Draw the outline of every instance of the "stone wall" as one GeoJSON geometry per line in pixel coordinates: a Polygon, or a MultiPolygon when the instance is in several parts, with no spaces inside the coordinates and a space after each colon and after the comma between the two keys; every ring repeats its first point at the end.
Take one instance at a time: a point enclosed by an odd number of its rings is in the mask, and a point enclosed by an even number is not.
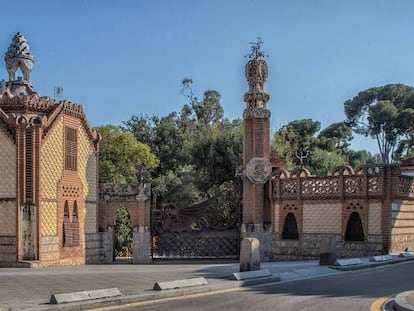
{"type": "Polygon", "coordinates": [[[85,249],[86,257],[86,264],[92,264],[113,263],[113,231],[111,228],[108,232],[103,232],[91,233],[85,234],[85,239],[86,251],[85,249]]]}
{"type": "Polygon", "coordinates": [[[4,236],[0,236],[0,263],[3,262],[15,262],[16,260],[16,236],[6,236],[2,235],[4,236]]]}
{"type": "Polygon", "coordinates": [[[83,127],[79,127],[79,139],[78,143],[79,147],[79,166],[78,170],[81,181],[82,182],[85,199],[85,233],[93,233],[98,231],[97,219],[97,203],[98,199],[97,188],[97,155],[95,152],[94,147],[86,131],[83,127]]]}
{"type": "MultiPolygon", "coordinates": [[[[271,250],[268,260],[284,261],[299,260],[317,260],[319,257],[319,253],[322,239],[328,235],[322,234],[303,234],[299,240],[282,240],[279,233],[272,233],[271,238],[271,250]]],[[[344,242],[341,234],[332,234],[336,240],[336,247],[337,251],[336,255],[339,257],[353,257],[379,255],[382,250],[382,236],[368,235],[367,240],[362,242],[344,242]]]]}

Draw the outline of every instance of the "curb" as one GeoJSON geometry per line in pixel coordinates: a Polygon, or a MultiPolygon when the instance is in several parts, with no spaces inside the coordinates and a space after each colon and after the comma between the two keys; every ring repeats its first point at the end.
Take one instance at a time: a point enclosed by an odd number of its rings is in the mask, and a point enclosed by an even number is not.
{"type": "Polygon", "coordinates": [[[411,304],[407,302],[407,296],[410,295],[414,294],[414,291],[406,291],[397,295],[394,299],[394,309],[398,311],[412,311],[414,310],[414,306],[411,304]]]}
{"type": "Polygon", "coordinates": [[[356,270],[375,267],[385,265],[395,264],[414,260],[414,255],[413,257],[403,258],[396,258],[391,260],[380,262],[375,262],[365,263],[361,265],[343,266],[329,266],[330,268],[341,271],[347,271],[356,270]]]}
{"type": "Polygon", "coordinates": [[[272,276],[273,277],[266,277],[241,281],[230,281],[223,284],[207,285],[177,289],[172,289],[161,291],[149,290],[145,293],[121,297],[101,299],[97,300],[73,303],[66,303],[58,306],[56,305],[47,305],[32,307],[25,309],[9,309],[9,311],[41,311],[45,310],[52,311],[78,311],[99,308],[115,306],[150,301],[155,301],[161,299],[186,296],[195,294],[206,293],[248,286],[268,283],[279,282],[281,278],[272,276]]]}

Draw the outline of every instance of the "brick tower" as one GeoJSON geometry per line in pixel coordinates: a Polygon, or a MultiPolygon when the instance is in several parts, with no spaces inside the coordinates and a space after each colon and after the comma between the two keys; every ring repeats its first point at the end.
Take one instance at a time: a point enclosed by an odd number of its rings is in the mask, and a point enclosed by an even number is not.
{"type": "Polygon", "coordinates": [[[245,73],[249,88],[248,92],[244,96],[244,100],[246,104],[243,114],[243,166],[244,170],[243,179],[243,209],[242,232],[243,236],[254,236],[260,238],[263,231],[265,200],[265,185],[271,175],[272,168],[269,161],[270,155],[269,139],[270,133],[269,118],[270,120],[270,112],[266,106],[270,96],[264,90],[264,84],[268,75],[268,68],[264,58],[264,54],[260,48],[262,43],[260,38],[257,43],[252,44],[252,50],[249,56],[249,60],[245,68],[245,73]]]}

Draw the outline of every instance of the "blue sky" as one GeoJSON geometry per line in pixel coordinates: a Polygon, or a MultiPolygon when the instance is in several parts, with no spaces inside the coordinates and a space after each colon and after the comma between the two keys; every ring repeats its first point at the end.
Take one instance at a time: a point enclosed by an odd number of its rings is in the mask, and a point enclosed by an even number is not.
{"type": "MultiPolygon", "coordinates": [[[[384,1],[364,0],[331,1],[226,0],[170,1],[116,0],[21,1],[17,2],[3,1],[0,36],[0,49],[5,53],[15,33],[19,31],[24,34],[36,59],[31,80],[40,95],[54,97],[54,86],[63,86],[63,98],[83,105],[91,125],[120,124],[134,114],[163,115],[180,110],[186,100],[180,92],[183,77],[193,78],[195,91],[200,98],[205,90],[212,89],[220,91],[226,116],[231,119],[240,117],[244,108],[243,95],[247,89],[244,73],[245,55],[249,53],[250,43],[260,36],[264,42],[263,49],[268,55],[269,77],[265,87],[271,98],[268,106],[272,113],[272,128],[276,129],[294,120],[308,118],[320,121],[324,127],[344,119],[343,102],[366,88],[392,83],[414,84],[414,1],[406,0],[384,1]]],[[[374,140],[358,138],[352,146],[356,149],[376,150],[374,140]]],[[[0,77],[6,79],[6,71],[3,65],[0,69],[0,77]]]]}

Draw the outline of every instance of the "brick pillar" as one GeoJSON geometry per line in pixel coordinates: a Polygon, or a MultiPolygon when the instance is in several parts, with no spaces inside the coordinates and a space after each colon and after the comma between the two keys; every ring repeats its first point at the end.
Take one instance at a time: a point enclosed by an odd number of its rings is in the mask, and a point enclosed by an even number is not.
{"type": "Polygon", "coordinates": [[[264,55],[260,50],[260,41],[258,43],[252,46],[252,51],[250,58],[245,68],[245,73],[249,88],[243,97],[246,104],[243,114],[243,166],[244,170],[243,179],[243,205],[242,236],[245,237],[257,238],[260,242],[260,249],[262,254],[262,258],[266,258],[267,249],[269,249],[270,245],[268,237],[268,233],[264,232],[264,209],[268,194],[265,190],[272,171],[271,165],[269,161],[270,157],[270,129],[269,125],[270,113],[266,106],[270,96],[264,90],[264,84],[267,78],[267,74],[268,70],[266,62],[262,59],[264,55]]]}
{"type": "Polygon", "coordinates": [[[32,198],[34,204],[37,208],[36,219],[36,235],[37,233],[36,242],[36,258],[40,260],[41,238],[41,229],[40,225],[41,213],[41,206],[40,202],[41,198],[41,181],[40,183],[41,174],[40,170],[41,166],[41,153],[42,131],[42,122],[39,118],[34,120],[33,124],[34,122],[32,133],[32,171],[32,187],[33,191],[32,198]]]}
{"type": "Polygon", "coordinates": [[[16,207],[17,210],[16,215],[16,260],[21,261],[23,256],[22,251],[22,227],[21,223],[22,219],[22,207],[25,202],[25,159],[26,155],[25,148],[25,138],[26,132],[27,120],[24,116],[20,116],[16,121],[17,125],[16,130],[16,164],[17,176],[16,180],[17,184],[16,207]]]}
{"type": "Polygon", "coordinates": [[[246,105],[243,115],[243,163],[244,167],[243,188],[243,225],[248,228],[262,228],[264,219],[265,193],[266,184],[271,174],[270,155],[270,129],[269,125],[270,111],[265,107],[270,97],[264,90],[264,84],[267,78],[267,63],[255,53],[246,65],[246,77],[249,85],[249,89],[244,98],[246,105]]]}

